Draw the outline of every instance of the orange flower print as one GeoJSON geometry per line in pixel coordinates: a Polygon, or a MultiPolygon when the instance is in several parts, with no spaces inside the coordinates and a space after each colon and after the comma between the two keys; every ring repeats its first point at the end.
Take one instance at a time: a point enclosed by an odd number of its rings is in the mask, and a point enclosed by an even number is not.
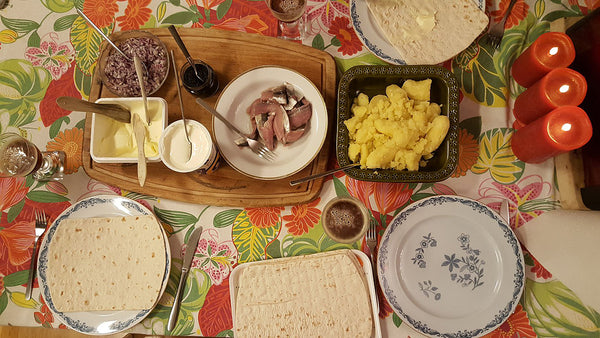
{"type": "Polygon", "coordinates": [[[112,24],[114,16],[119,10],[117,3],[116,4],[117,0],[85,0],[83,6],[83,10],[84,14],[90,18],[93,23],[100,28],[106,27],[112,24]]]}
{"type": "Polygon", "coordinates": [[[42,325],[42,327],[48,328],[52,328],[52,323],[54,322],[54,318],[49,308],[45,302],[42,296],[40,294],[40,301],[42,305],[40,311],[41,312],[36,312],[34,313],[34,317],[36,322],[42,325]]]}
{"type": "MultiPolygon", "coordinates": [[[[512,9],[506,21],[505,25],[505,29],[507,29],[517,25],[527,16],[529,9],[529,5],[523,0],[517,0],[512,9]]],[[[502,0],[499,5],[498,10],[490,12],[490,16],[492,17],[494,22],[498,22],[502,20],[506,11],[507,11],[510,0],[502,0]]]]}
{"type": "Polygon", "coordinates": [[[338,52],[340,52],[344,55],[352,55],[362,50],[362,43],[359,39],[351,25],[349,19],[346,17],[336,17],[331,23],[328,33],[334,36],[340,41],[341,45],[338,49],[338,52]]]}
{"type": "MultiPolygon", "coordinates": [[[[34,228],[33,221],[26,221],[18,220],[1,226],[0,229],[0,255],[2,261],[6,261],[15,267],[29,262],[31,258],[30,248],[33,244],[34,236],[34,228]],[[9,256],[7,261],[5,257],[9,256]]],[[[1,267],[2,271],[0,273],[8,274],[12,271],[4,271],[5,267],[1,267]]]]}
{"type": "Polygon", "coordinates": [[[21,201],[26,195],[28,191],[28,188],[25,183],[26,179],[23,177],[12,177],[10,178],[0,178],[0,211],[6,210],[21,201]]]}
{"type": "Polygon", "coordinates": [[[263,35],[269,27],[258,15],[254,14],[246,16],[239,18],[229,18],[220,23],[216,24],[211,28],[233,31],[245,32],[250,33],[255,33],[263,35]]]}
{"type": "Polygon", "coordinates": [[[150,18],[152,10],[147,7],[151,1],[149,0],[129,0],[123,16],[116,17],[116,21],[119,23],[119,27],[123,30],[131,30],[138,29],[147,22],[150,18]]]}
{"type": "Polygon", "coordinates": [[[473,135],[464,129],[459,129],[459,136],[458,140],[459,144],[459,158],[458,165],[455,171],[452,175],[452,177],[458,177],[465,176],[467,172],[477,161],[479,154],[479,147],[478,142],[473,135]]]}
{"type": "Polygon", "coordinates": [[[395,184],[391,184],[378,182],[374,184],[374,196],[378,211],[382,214],[387,214],[399,208],[409,201],[409,200],[412,195],[413,191],[407,183],[395,184]]]}
{"type": "Polygon", "coordinates": [[[261,208],[247,208],[246,211],[251,223],[255,226],[259,228],[266,228],[274,226],[278,223],[281,212],[285,208],[281,207],[265,207],[261,208]]]}
{"type": "Polygon", "coordinates": [[[483,337],[490,338],[499,338],[520,337],[524,338],[529,337],[537,337],[536,333],[531,326],[528,318],[526,313],[523,309],[522,305],[518,304],[513,314],[501,325],[497,329],[486,335],[483,337]]]}
{"type": "Polygon", "coordinates": [[[372,209],[370,202],[370,195],[374,192],[375,182],[362,181],[358,180],[348,177],[346,177],[346,187],[351,196],[358,198],[368,209],[372,209]]]}
{"type": "Polygon", "coordinates": [[[69,174],[77,172],[78,168],[82,165],[82,161],[81,157],[82,153],[83,131],[77,127],[60,132],[56,138],[47,144],[47,151],[63,151],[66,153],[65,168],[65,173],[69,174]]]}
{"type": "Polygon", "coordinates": [[[315,207],[320,202],[320,198],[317,198],[316,200],[310,203],[301,205],[293,206],[291,210],[291,215],[283,216],[283,220],[287,222],[285,225],[288,229],[290,233],[294,235],[299,236],[306,233],[318,223],[320,219],[321,214],[320,210],[315,207]]]}

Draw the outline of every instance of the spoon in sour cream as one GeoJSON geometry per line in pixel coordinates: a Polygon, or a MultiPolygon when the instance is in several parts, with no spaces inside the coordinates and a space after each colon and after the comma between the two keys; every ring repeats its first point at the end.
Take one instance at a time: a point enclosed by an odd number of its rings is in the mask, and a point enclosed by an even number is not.
{"type": "MultiPolygon", "coordinates": [[[[186,121],[184,114],[184,110],[182,98],[180,88],[180,82],[179,77],[177,71],[174,71],[176,83],[177,90],[179,101],[182,118],[183,123],[183,127],[188,146],[184,151],[185,152],[183,157],[189,161],[191,157],[192,149],[193,146],[190,140],[188,131],[186,121]]],[[[173,50],[171,50],[171,58],[173,65],[173,69],[178,70],[174,56],[173,50]]]]}

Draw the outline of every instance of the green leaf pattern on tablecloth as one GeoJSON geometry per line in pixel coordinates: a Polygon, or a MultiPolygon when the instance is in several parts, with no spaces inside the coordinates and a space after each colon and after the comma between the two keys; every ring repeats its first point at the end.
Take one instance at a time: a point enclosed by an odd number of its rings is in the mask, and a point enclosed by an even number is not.
{"type": "Polygon", "coordinates": [[[46,92],[46,89],[52,79],[49,73],[46,69],[39,67],[34,67],[29,61],[23,60],[12,59],[0,62],[0,118],[3,122],[0,126],[0,133],[10,126],[17,127],[21,127],[33,122],[36,118],[37,113],[36,104],[42,100],[46,92]],[[8,123],[5,125],[5,114],[8,114],[8,123]]]}
{"type": "MultiPolygon", "coordinates": [[[[100,51],[100,46],[102,42],[101,36],[92,28],[87,24],[85,20],[80,17],[78,17],[73,23],[70,34],[70,39],[75,51],[75,58],[79,69],[83,71],[85,75],[91,76],[93,74],[100,51]]],[[[114,28],[112,24],[109,26],[101,29],[106,35],[110,34],[114,28]]]]}
{"type": "Polygon", "coordinates": [[[537,282],[527,278],[523,302],[531,324],[539,337],[598,337],[600,324],[600,314],[593,309],[584,305],[578,297],[569,289],[559,281],[543,282],[537,282]]]}
{"type": "Polygon", "coordinates": [[[276,224],[268,227],[262,228],[253,225],[251,222],[246,210],[245,210],[236,217],[233,224],[232,235],[233,242],[238,251],[239,255],[238,262],[243,263],[262,260],[265,259],[266,253],[266,248],[270,242],[274,240],[278,235],[281,228],[281,217],[276,224]]]}
{"type": "Polygon", "coordinates": [[[512,137],[512,130],[505,128],[499,128],[486,131],[481,135],[479,140],[480,148],[480,153],[476,164],[470,169],[477,174],[482,174],[489,171],[492,178],[496,181],[503,184],[511,184],[517,181],[522,175],[525,167],[525,163],[517,159],[513,153],[510,145],[510,141],[512,137]]]}

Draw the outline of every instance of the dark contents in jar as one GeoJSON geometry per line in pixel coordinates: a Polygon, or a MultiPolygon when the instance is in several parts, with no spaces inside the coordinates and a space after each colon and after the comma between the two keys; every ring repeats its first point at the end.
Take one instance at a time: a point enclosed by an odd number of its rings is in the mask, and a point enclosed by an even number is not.
{"type": "Polygon", "coordinates": [[[157,41],[149,37],[137,37],[130,38],[116,44],[131,60],[127,59],[117,51],[113,49],[109,53],[104,71],[108,86],[118,95],[128,97],[141,95],[140,88],[133,59],[136,54],[145,65],[148,72],[144,76],[144,86],[148,95],[154,93],[161,85],[167,75],[168,63],[167,53],[157,41]]]}
{"type": "Polygon", "coordinates": [[[219,85],[218,80],[214,71],[212,68],[204,63],[196,63],[196,68],[200,77],[196,76],[194,69],[189,64],[183,69],[182,81],[185,88],[192,94],[202,97],[207,97],[211,96],[217,92],[219,85]]]}
{"type": "Polygon", "coordinates": [[[326,211],[325,218],[325,225],[333,236],[342,239],[349,239],[354,237],[359,233],[360,233],[363,227],[363,215],[359,207],[353,203],[343,200],[334,204],[326,211]]]}

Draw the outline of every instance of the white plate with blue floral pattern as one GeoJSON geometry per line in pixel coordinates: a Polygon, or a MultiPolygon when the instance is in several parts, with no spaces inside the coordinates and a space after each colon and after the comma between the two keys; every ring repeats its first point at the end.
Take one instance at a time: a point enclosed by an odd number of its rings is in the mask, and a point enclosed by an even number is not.
{"type": "MultiPolygon", "coordinates": [[[[48,251],[57,228],[64,219],[71,218],[109,217],[125,216],[153,215],[151,211],[138,202],[121,196],[99,195],[82,200],[72,205],[60,214],[48,229],[40,247],[37,272],[42,295],[51,312],[70,329],[82,333],[94,335],[104,335],[117,333],[132,327],[141,321],[150,313],[152,309],[136,310],[112,311],[66,312],[61,312],[56,309],[52,300],[50,289],[46,279],[46,274],[48,265],[48,251]]],[[[169,244],[167,236],[161,225],[165,246],[166,262],[159,299],[165,290],[169,278],[171,257],[169,244]]]]}
{"type": "MultiPolygon", "coordinates": [[[[402,56],[392,44],[388,40],[383,32],[378,28],[378,24],[376,20],[372,15],[365,0],[350,0],[350,15],[353,27],[357,35],[366,48],[382,60],[393,64],[400,65],[406,64],[402,56]]],[[[481,10],[485,10],[485,0],[473,0],[481,10]]]]}
{"type": "Polygon", "coordinates": [[[433,196],[413,203],[395,217],[386,229],[380,243],[377,262],[378,276],[384,295],[396,313],[415,330],[432,337],[476,337],[485,335],[499,326],[512,314],[521,296],[524,285],[524,263],[522,251],[516,236],[504,220],[488,207],[471,199],[455,196],[433,196]]]}

